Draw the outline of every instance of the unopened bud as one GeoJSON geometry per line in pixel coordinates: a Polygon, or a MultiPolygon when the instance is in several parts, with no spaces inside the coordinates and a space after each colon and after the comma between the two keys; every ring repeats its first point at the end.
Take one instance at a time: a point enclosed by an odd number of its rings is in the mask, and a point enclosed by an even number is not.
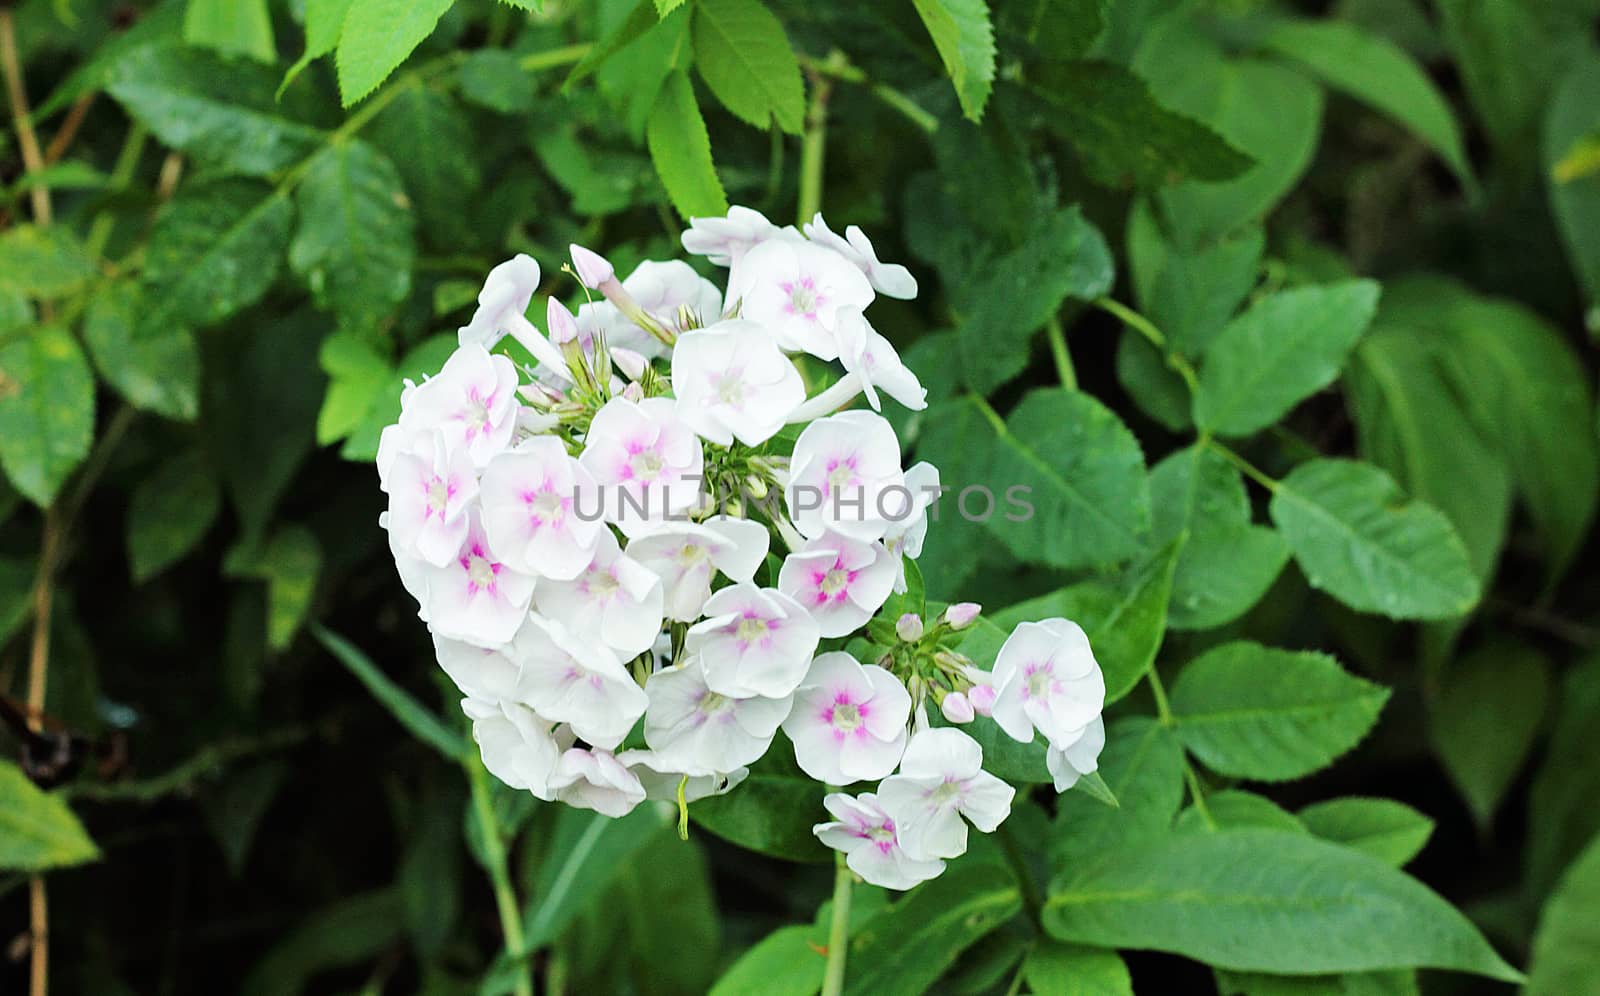
{"type": "Polygon", "coordinates": [[[611,263],[599,254],[576,244],[571,244],[569,248],[577,275],[584,286],[590,289],[598,289],[601,284],[614,277],[615,271],[611,263]]]}
{"type": "Polygon", "coordinates": [[[970,602],[953,603],[945,610],[944,621],[953,629],[958,631],[967,628],[976,620],[981,612],[981,604],[970,602]]]}
{"type": "Polygon", "coordinates": [[[620,396],[624,399],[636,403],[642,401],[644,397],[642,386],[636,381],[626,385],[620,396]]]}
{"type": "Polygon", "coordinates": [[[548,302],[547,321],[550,341],[558,347],[576,339],[578,335],[578,329],[575,318],[567,308],[556,297],[551,297],[548,302]]]}
{"type": "Polygon", "coordinates": [[[768,484],[762,477],[753,474],[747,476],[744,480],[745,493],[751,498],[758,501],[767,497],[769,490],[768,484]]]}
{"type": "Polygon", "coordinates": [[[625,376],[632,380],[638,380],[643,377],[645,370],[648,366],[648,362],[642,354],[624,347],[610,347],[610,356],[613,363],[625,376]]]}
{"type": "Polygon", "coordinates": [[[700,317],[688,304],[679,304],[676,317],[678,329],[684,331],[702,328],[702,323],[700,317]]]}
{"type": "Polygon", "coordinates": [[[968,696],[960,692],[953,692],[946,695],[940,705],[944,717],[952,723],[965,724],[973,721],[976,715],[976,711],[968,696]]]}
{"type": "Polygon", "coordinates": [[[987,717],[992,715],[997,693],[992,685],[980,684],[972,687],[966,694],[966,698],[976,713],[987,717]]]}
{"type": "Polygon", "coordinates": [[[896,633],[903,642],[914,643],[920,640],[924,633],[924,625],[920,616],[914,613],[905,613],[898,618],[895,625],[896,633]]]}

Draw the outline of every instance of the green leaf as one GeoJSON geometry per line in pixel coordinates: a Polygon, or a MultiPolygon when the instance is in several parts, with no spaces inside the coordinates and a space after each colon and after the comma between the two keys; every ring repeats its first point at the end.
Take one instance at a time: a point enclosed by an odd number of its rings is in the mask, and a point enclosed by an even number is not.
{"type": "Polygon", "coordinates": [[[574,66],[562,85],[562,92],[568,92],[578,82],[592,74],[614,55],[653,28],[667,16],[654,10],[651,0],[638,0],[626,20],[611,33],[596,43],[574,66]]]}
{"type": "Polygon", "coordinates": [[[515,114],[531,110],[535,103],[536,89],[533,76],[522,69],[517,54],[503,49],[481,49],[468,55],[458,71],[458,78],[463,97],[475,104],[505,114],[515,114]]]}
{"type": "Polygon", "coordinates": [[[1047,937],[1040,939],[1029,953],[1022,969],[1023,976],[1033,992],[1055,996],[1133,996],[1132,981],[1125,963],[1116,951],[1064,943],[1047,937]]]}
{"type": "Polygon", "coordinates": [[[66,160],[26,173],[15,181],[7,190],[7,197],[15,198],[36,188],[47,187],[52,190],[101,190],[107,185],[109,178],[98,170],[88,164],[78,160],[66,160]]]}
{"type": "Polygon", "coordinates": [[[1277,578],[1289,556],[1288,546],[1273,529],[1252,525],[1249,500],[1238,471],[1211,448],[1197,444],[1167,457],[1150,472],[1150,483],[1153,517],[1152,542],[1165,542],[1181,534],[1188,534],[1173,574],[1167,624],[1178,629],[1207,629],[1230,623],[1258,602],[1277,578]]]}
{"type": "Polygon", "coordinates": [[[191,451],[167,460],[134,490],[129,506],[127,530],[127,546],[132,575],[136,584],[146,581],[182,558],[202,539],[215,520],[220,509],[221,491],[202,453],[191,451]]]}
{"type": "Polygon", "coordinates": [[[1429,725],[1432,741],[1448,775],[1460,791],[1479,826],[1487,829],[1500,802],[1527,760],[1541,726],[1549,696],[1549,663],[1538,650],[1525,644],[1500,639],[1452,663],[1438,678],[1439,691],[1433,702],[1429,725]]]}
{"type": "Polygon", "coordinates": [[[83,337],[98,373],[132,405],[179,421],[193,422],[199,414],[200,359],[192,332],[181,324],[146,321],[150,311],[137,284],[121,281],[96,294],[89,306],[83,325],[83,337]]]}
{"type": "Polygon", "coordinates": [[[334,51],[343,28],[344,21],[353,0],[305,0],[305,51],[286,72],[276,94],[279,99],[300,73],[314,61],[334,51]]]}
{"type": "Polygon", "coordinates": [[[808,926],[794,925],[779,928],[745,951],[725,972],[710,991],[709,996],[747,996],[756,992],[768,996],[813,996],[822,988],[826,959],[812,948],[808,937],[810,930],[808,926]]]}
{"type": "Polygon", "coordinates": [[[322,551],[314,535],[305,527],[290,525],[277,528],[264,545],[242,544],[230,551],[223,565],[224,573],[233,576],[254,578],[268,583],[267,644],[274,652],[287,649],[308,613],[322,565],[322,551]]]}
{"type": "Polygon", "coordinates": [[[1404,124],[1437,153],[1469,190],[1475,186],[1459,125],[1448,103],[1421,66],[1397,45],[1347,22],[1291,20],[1277,23],[1259,40],[1262,46],[1300,63],[1332,87],[1359,99],[1404,124]]]}
{"type": "Polygon", "coordinates": [[[1556,698],[1559,708],[1540,769],[1533,782],[1529,800],[1528,894],[1540,897],[1552,888],[1563,871],[1591,839],[1600,834],[1600,809],[1593,802],[1600,794],[1600,766],[1593,764],[1593,731],[1600,727],[1600,657],[1592,655],[1568,672],[1556,698]]]}
{"type": "Polygon", "coordinates": [[[1346,673],[1333,658],[1319,653],[1278,650],[1242,640],[1216,647],[1184,667],[1171,693],[1171,704],[1177,733],[1183,744],[1210,768],[1227,776],[1273,781],[1300,778],[1326,766],[1355,746],[1370,731],[1390,693],[1387,689],[1346,673]]]}
{"type": "Polygon", "coordinates": [[[1593,996],[1600,991],[1600,937],[1596,934],[1600,919],[1600,837],[1596,839],[1569,870],[1543,910],[1534,940],[1530,977],[1525,993],[1529,996],[1593,996]]]}
{"type": "Polygon", "coordinates": [[[399,861],[398,880],[404,901],[406,925],[416,952],[424,958],[436,958],[456,930],[462,907],[463,822],[450,817],[461,808],[463,793],[457,788],[442,790],[428,786],[417,799],[408,839],[399,861]]]}
{"type": "Polygon", "coordinates": [[[687,73],[680,70],[669,74],[663,84],[647,123],[647,141],[652,161],[675,208],[683,218],[724,215],[727,211],[727,201],[712,159],[708,134],[687,73]]]}
{"type": "Polygon", "coordinates": [[[345,17],[336,50],[338,84],[343,105],[349,107],[373,92],[433,31],[439,20],[455,0],[353,0],[345,17]]]}
{"type": "Polygon", "coordinates": [[[36,787],[19,768],[8,760],[0,760],[0,870],[37,872],[99,860],[100,853],[79,822],[63,800],[36,787]]]}
{"type": "Polygon", "coordinates": [[[1061,62],[1045,62],[1029,72],[1029,89],[1053,111],[1047,126],[1071,142],[1093,177],[1108,184],[1150,189],[1186,179],[1220,182],[1238,177],[1253,165],[1252,158],[1235,148],[1205,124],[1166,108],[1153,97],[1146,82],[1120,65],[1092,60],[1061,62]]]}
{"type": "Polygon", "coordinates": [[[758,0],[698,0],[694,8],[692,31],[695,66],[713,93],[734,116],[762,130],[774,123],[789,134],[800,134],[805,119],[805,92],[800,70],[781,23],[758,0]]]}
{"type": "Polygon", "coordinates": [[[1298,466],[1273,492],[1271,514],[1313,587],[1327,592],[1353,608],[1399,619],[1443,619],[1463,614],[1476,603],[1480,591],[1462,543],[1443,515],[1428,505],[1406,500],[1389,476],[1370,465],[1352,461],[1319,459],[1298,466]]]}
{"type": "Polygon", "coordinates": [[[641,849],[667,825],[658,807],[646,805],[617,820],[595,813],[561,806],[546,852],[542,855],[524,913],[528,950],[536,950],[556,940],[580,913],[598,903],[624,867],[633,862],[641,849]]]}
{"type": "Polygon", "coordinates": [[[281,758],[271,758],[260,762],[230,768],[227,777],[209,786],[197,799],[206,823],[225,859],[229,873],[236,879],[242,874],[262,821],[287,779],[289,772],[288,762],[281,758]]]}
{"type": "Polygon", "coordinates": [[[1148,717],[1132,716],[1108,723],[1106,745],[1099,759],[1099,772],[1119,803],[1114,809],[1080,792],[1059,797],[1050,851],[1051,867],[1059,870],[1095,860],[1145,838],[1164,836],[1170,829],[1184,797],[1184,751],[1171,729],[1148,717]]]}
{"type": "Polygon", "coordinates": [[[146,322],[173,321],[186,325],[207,326],[218,322],[257,302],[275,282],[288,242],[294,212],[287,198],[254,181],[225,180],[186,191],[161,210],[152,231],[143,274],[145,296],[157,318],[147,317],[146,322]]]}
{"type": "Polygon", "coordinates": [[[436,750],[447,759],[454,762],[468,756],[471,749],[461,736],[386,675],[359,648],[314,621],[309,627],[310,632],[326,650],[345,666],[412,736],[436,750]]]}
{"type": "Polygon", "coordinates": [[[396,886],[357,894],[297,917],[296,926],[266,952],[237,989],[241,996],[281,996],[305,992],[312,977],[328,969],[371,962],[402,938],[405,922],[404,900],[396,886]]]}
{"type": "Polygon", "coordinates": [[[1171,368],[1162,352],[1134,329],[1124,329],[1118,343],[1115,361],[1118,380],[1140,410],[1161,425],[1176,433],[1186,433],[1192,426],[1192,401],[1189,388],[1182,376],[1171,368]]]}
{"type": "Polygon", "coordinates": [[[958,345],[962,380],[975,391],[987,394],[1022,371],[1027,362],[1028,340],[1055,315],[1068,297],[1090,301],[1110,291],[1113,280],[1112,257],[1100,231],[1075,206],[1039,217],[1030,228],[1025,241],[984,268],[977,279],[957,286],[952,302],[959,321],[958,345]]]}
{"type": "Polygon", "coordinates": [[[1000,866],[968,863],[949,868],[943,875],[923,885],[860,928],[851,938],[845,989],[846,996],[920,996],[954,963],[961,952],[1016,914],[1021,909],[1021,898],[1012,876],[1000,866]]]}
{"type": "Polygon", "coordinates": [[[1277,975],[1262,973],[1243,973],[1218,970],[1216,974],[1219,992],[1224,996],[1420,996],[1415,970],[1350,973],[1335,975],[1277,975]]]}
{"type": "Polygon", "coordinates": [[[43,508],[51,503],[65,480],[89,452],[94,428],[95,396],[92,371],[71,334],[58,326],[44,324],[0,347],[0,466],[18,491],[43,508]]]}
{"type": "Polygon", "coordinates": [[[1140,198],[1129,212],[1126,234],[1128,260],[1135,297],[1141,310],[1164,332],[1172,349],[1189,357],[1200,357],[1256,286],[1261,275],[1265,236],[1260,226],[1248,226],[1230,236],[1198,247],[1186,247],[1171,240],[1158,222],[1148,199],[1140,198]]]}
{"type": "Polygon", "coordinates": [[[225,56],[240,55],[270,64],[276,61],[277,55],[267,0],[187,0],[183,28],[183,40],[189,44],[211,49],[225,56]]]}
{"type": "Polygon", "coordinates": [[[1374,859],[1301,833],[1246,828],[1209,834],[1175,834],[1113,849],[1100,860],[1066,872],[1053,885],[1042,916],[1046,931],[1058,939],[1107,947],[1133,947],[1177,953],[1222,968],[1251,971],[1307,973],[1363,971],[1419,966],[1469,972],[1515,983],[1522,977],[1500,958],[1465,917],[1423,885],[1374,859]]]}
{"type": "Polygon", "coordinates": [[[446,88],[404,87],[363,132],[371,146],[386,153],[400,176],[404,191],[416,214],[417,228],[434,245],[475,245],[479,236],[472,216],[483,184],[472,115],[446,88]],[[429,155],[406,155],[418,135],[429,135],[429,155]]]}
{"type": "Polygon", "coordinates": [[[305,280],[319,306],[333,311],[344,329],[373,327],[409,294],[414,250],[412,209],[392,162],[362,141],[353,140],[330,145],[314,159],[294,197],[300,219],[288,252],[290,267],[305,280]]]}
{"type": "Polygon", "coordinates": [[[955,88],[964,116],[973,121],[981,121],[995,76],[996,53],[987,0],[912,0],[931,37],[955,88]]]}
{"type": "Polygon", "coordinates": [[[367,422],[379,400],[385,396],[389,386],[400,379],[387,360],[359,335],[342,331],[324,341],[319,354],[319,363],[331,379],[317,419],[317,444],[326,445],[346,437],[367,422]]]}
{"type": "Polygon", "coordinates": [[[1198,804],[1192,804],[1181,812],[1174,823],[1174,830],[1181,832],[1214,832],[1225,829],[1264,828],[1303,833],[1307,830],[1296,817],[1265,797],[1239,789],[1225,789],[1205,795],[1203,810],[1198,804]]]}
{"type": "Polygon", "coordinates": [[[49,299],[64,296],[80,288],[95,275],[94,264],[70,230],[60,226],[45,228],[24,224],[0,232],[0,289],[34,298],[49,299]]]}
{"type": "Polygon", "coordinates": [[[748,849],[784,860],[821,863],[831,860],[831,854],[810,831],[812,826],[827,816],[822,802],[826,787],[800,772],[793,760],[793,749],[785,737],[779,737],[762,760],[752,767],[750,775],[731,792],[696,801],[689,806],[691,820],[721,838],[748,849]]]}
{"type": "Polygon", "coordinates": [[[1004,4],[997,13],[997,32],[1009,43],[1003,46],[1009,52],[1017,43],[1036,50],[1042,62],[1078,58],[1084,55],[1105,30],[1111,0],[1031,0],[1026,4],[1004,4]]]}
{"type": "Polygon", "coordinates": [[[1600,125],[1600,57],[1588,54],[1577,61],[1556,91],[1545,114],[1541,145],[1551,207],[1570,263],[1584,289],[1590,306],[1600,304],[1600,175],[1596,171],[1596,130],[1600,125]]]}
{"type": "Polygon", "coordinates": [[[272,71],[255,64],[225,61],[211,53],[174,44],[153,44],[134,49],[116,63],[107,79],[107,91],[137,120],[168,146],[239,173],[262,176],[296,163],[315,150],[324,138],[321,130],[284,118],[273,100],[272,71]]]}
{"type": "Polygon", "coordinates": [[[1383,798],[1345,797],[1315,803],[1300,810],[1297,815],[1306,828],[1316,836],[1368,854],[1394,867],[1404,866],[1421,851],[1431,836],[1434,826],[1433,820],[1403,803],[1383,798]]]}
{"type": "Polygon", "coordinates": [[[1247,436],[1276,422],[1303,399],[1333,382],[1375,313],[1380,288],[1374,281],[1360,280],[1325,286],[1308,286],[1279,291],[1261,299],[1219,332],[1205,353],[1194,403],[1196,425],[1224,436],[1247,436]]]}

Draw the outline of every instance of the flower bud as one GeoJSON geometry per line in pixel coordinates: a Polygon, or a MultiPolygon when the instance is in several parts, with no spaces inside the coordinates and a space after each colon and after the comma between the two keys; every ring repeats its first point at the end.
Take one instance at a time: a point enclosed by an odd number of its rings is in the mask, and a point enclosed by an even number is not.
{"type": "Polygon", "coordinates": [[[627,384],[621,393],[621,397],[629,401],[636,403],[644,399],[643,390],[640,384],[635,381],[627,384]]]}
{"type": "Polygon", "coordinates": [[[944,621],[953,629],[958,631],[967,628],[977,619],[981,611],[981,604],[970,602],[962,602],[949,605],[944,614],[944,621]]]}
{"type": "Polygon", "coordinates": [[[576,271],[581,283],[589,289],[598,289],[601,284],[613,278],[615,274],[613,265],[601,255],[579,245],[571,244],[569,248],[576,271]]]}
{"type": "Polygon", "coordinates": [[[574,317],[562,303],[553,296],[548,301],[547,320],[550,341],[558,347],[576,339],[578,335],[578,328],[574,317]]]}
{"type": "Polygon", "coordinates": [[[763,478],[754,474],[746,476],[743,482],[746,494],[751,498],[757,501],[765,499],[769,492],[769,486],[763,478]]]}
{"type": "Polygon", "coordinates": [[[905,613],[897,619],[895,629],[898,636],[903,642],[914,643],[920,640],[924,633],[924,625],[920,616],[914,613],[905,613]]]}
{"type": "Polygon", "coordinates": [[[973,686],[966,694],[966,698],[975,712],[986,717],[992,715],[997,693],[992,685],[981,684],[973,686]]]}
{"type": "Polygon", "coordinates": [[[639,380],[642,376],[649,363],[642,354],[624,347],[610,347],[610,354],[613,364],[627,377],[632,380],[639,380]]]}
{"type": "Polygon", "coordinates": [[[968,696],[960,692],[953,692],[946,695],[941,703],[941,710],[945,718],[952,723],[965,724],[973,721],[976,715],[976,711],[968,696]]]}

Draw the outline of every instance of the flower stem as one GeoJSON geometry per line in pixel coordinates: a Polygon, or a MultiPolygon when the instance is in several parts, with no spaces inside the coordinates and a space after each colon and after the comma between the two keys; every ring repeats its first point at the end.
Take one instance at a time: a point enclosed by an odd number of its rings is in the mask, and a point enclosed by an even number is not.
{"type": "Polygon", "coordinates": [[[829,69],[848,65],[843,53],[835,51],[824,63],[811,67],[812,96],[807,112],[802,147],[797,215],[799,225],[808,224],[821,207],[827,126],[827,107],[834,81],[829,69]]]}
{"type": "MultiPolygon", "coordinates": [[[[35,173],[43,169],[45,164],[37,136],[33,127],[17,49],[13,15],[8,6],[0,8],[0,71],[3,75],[11,112],[26,173],[35,173]]],[[[51,204],[48,186],[42,182],[33,186],[30,192],[34,222],[46,226],[51,220],[51,204]]]]}
{"type": "Polygon", "coordinates": [[[849,921],[851,897],[854,876],[847,866],[842,852],[835,852],[836,871],[827,948],[827,959],[821,996],[839,996],[843,992],[849,941],[849,921]]]}
{"type": "Polygon", "coordinates": [[[922,131],[930,135],[937,131],[939,125],[938,118],[923,108],[903,92],[885,84],[872,81],[861,69],[842,59],[819,60],[805,55],[799,55],[800,64],[809,71],[826,75],[838,80],[866,87],[871,94],[887,106],[901,114],[922,131]]]}
{"type": "Polygon", "coordinates": [[[1058,317],[1052,316],[1046,327],[1047,336],[1059,379],[1063,388],[1070,390],[1076,390],[1078,386],[1074,365],[1066,341],[1065,331],[1058,317]]]}
{"type": "MultiPolygon", "coordinates": [[[[516,897],[510,880],[505,849],[495,819],[485,770],[480,760],[474,756],[467,759],[465,763],[470,784],[473,804],[483,836],[485,854],[506,947],[513,957],[526,958],[524,932],[516,897]]],[[[514,992],[519,996],[533,996],[531,976],[525,966],[517,975],[514,992]]]]}
{"type": "Polygon", "coordinates": [[[1208,436],[1204,436],[1200,440],[1201,444],[1213,450],[1246,475],[1270,492],[1276,492],[1280,486],[1280,482],[1254,466],[1231,448],[1208,436]]]}
{"type": "Polygon", "coordinates": [[[1198,377],[1193,367],[1182,354],[1170,349],[1168,339],[1156,325],[1143,315],[1131,308],[1109,297],[1100,297],[1093,302],[1096,306],[1116,317],[1128,326],[1138,332],[1160,351],[1167,366],[1182,377],[1192,394],[1198,390],[1198,377]]]}
{"type": "MultiPolygon", "coordinates": [[[[1215,830],[1217,825],[1207,806],[1202,788],[1186,753],[1181,756],[1185,780],[1194,805],[1198,814],[1209,829],[1215,830]]],[[[1146,676],[1156,704],[1158,719],[1162,726],[1170,728],[1176,724],[1172,714],[1164,686],[1153,664],[1146,676]]]]}

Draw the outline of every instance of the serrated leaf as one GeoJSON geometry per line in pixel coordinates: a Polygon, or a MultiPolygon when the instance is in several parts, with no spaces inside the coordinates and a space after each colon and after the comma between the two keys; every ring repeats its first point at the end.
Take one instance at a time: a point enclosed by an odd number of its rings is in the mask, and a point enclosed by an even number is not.
{"type": "Polygon", "coordinates": [[[1371,855],[1395,867],[1402,867],[1420,852],[1432,834],[1434,821],[1401,802],[1381,798],[1345,797],[1318,802],[1300,810],[1297,815],[1309,831],[1319,837],[1371,855]]]}
{"type": "Polygon", "coordinates": [[[1534,941],[1530,976],[1525,993],[1529,996],[1593,996],[1600,991],[1600,936],[1596,933],[1600,920],[1600,838],[1597,838],[1570,868],[1542,912],[1534,941]]]}
{"type": "Polygon", "coordinates": [[[432,245],[471,245],[476,239],[473,211],[483,184],[482,169],[477,156],[472,118],[465,106],[444,88],[408,87],[396,95],[364,132],[370,145],[386,154],[401,177],[403,188],[416,215],[416,228],[432,245]],[[429,135],[429,155],[405,155],[418,135],[429,135]]]}
{"type": "Polygon", "coordinates": [[[290,267],[305,280],[319,306],[335,312],[343,328],[373,327],[409,294],[414,253],[414,225],[410,202],[389,159],[357,139],[330,145],[314,159],[294,197],[300,219],[288,251],[290,267]]]}
{"type": "Polygon", "coordinates": [[[1029,74],[1029,90],[1053,110],[1048,126],[1072,143],[1093,176],[1105,184],[1150,189],[1182,180],[1224,181],[1238,177],[1253,165],[1253,159],[1230,144],[1205,124],[1166,108],[1152,96],[1146,83],[1122,66],[1094,60],[1043,63],[1029,74]]]}
{"type": "Polygon", "coordinates": [[[1460,539],[1442,514],[1427,504],[1407,500],[1389,476],[1373,466],[1353,461],[1320,459],[1301,464],[1275,488],[1270,507],[1272,517],[1313,587],[1323,590],[1353,608],[1399,619],[1446,619],[1468,612],[1478,600],[1480,589],[1460,539]]]}
{"type": "Polygon", "coordinates": [[[455,0],[353,0],[345,17],[336,50],[337,76],[342,103],[348,108],[373,92],[433,31],[439,21],[455,0]]]}
{"type": "Polygon", "coordinates": [[[1449,665],[1437,679],[1439,690],[1430,709],[1429,728],[1432,740],[1444,768],[1461,793],[1479,826],[1487,829],[1501,800],[1528,758],[1541,727],[1549,695],[1550,664],[1538,650],[1528,645],[1502,640],[1483,646],[1449,665]]]}
{"type": "Polygon", "coordinates": [[[177,323],[146,321],[149,310],[136,283],[120,282],[95,295],[84,318],[83,336],[96,369],[132,406],[181,421],[192,422],[198,417],[200,364],[197,346],[189,329],[177,323]]]}
{"type": "Polygon", "coordinates": [[[1501,958],[1463,915],[1426,887],[1377,860],[1300,833],[1258,828],[1203,834],[1173,834],[1109,851],[1099,860],[1066,872],[1053,884],[1042,917],[1046,931],[1057,939],[1108,947],[1133,947],[1177,953],[1222,968],[1251,971],[1306,973],[1366,971],[1418,966],[1469,972],[1511,982],[1522,976],[1501,958]]]}
{"type": "Polygon", "coordinates": [[[1275,422],[1307,396],[1335,381],[1349,354],[1375,315],[1380,287],[1373,281],[1363,280],[1330,285],[1293,288],[1265,296],[1220,331],[1205,352],[1194,403],[1195,424],[1224,436],[1247,436],[1275,422]]]}
{"type": "Polygon", "coordinates": [[[66,295],[83,286],[95,273],[93,262],[70,230],[60,226],[45,228],[23,223],[0,233],[0,289],[33,298],[49,299],[66,295]]]}
{"type": "Polygon", "coordinates": [[[912,0],[931,37],[956,91],[964,116],[973,121],[981,121],[995,75],[996,51],[987,0],[912,0]]]}
{"type": "Polygon", "coordinates": [[[647,141],[652,161],[675,208],[683,218],[726,215],[727,201],[713,162],[708,134],[687,73],[680,70],[669,74],[663,84],[647,124],[647,141]]]}
{"type": "Polygon", "coordinates": [[[276,62],[276,48],[267,0],[187,0],[183,28],[183,40],[189,44],[211,49],[223,55],[241,55],[268,64],[276,62]]]}
{"type": "Polygon", "coordinates": [[[146,299],[154,307],[146,322],[171,321],[186,325],[206,326],[220,321],[257,302],[273,284],[281,268],[294,212],[288,198],[255,181],[226,180],[188,190],[161,209],[150,237],[142,279],[146,299]]]}
{"type": "Polygon", "coordinates": [[[168,146],[239,173],[261,176],[289,166],[313,152],[323,139],[322,131],[284,117],[273,101],[272,71],[256,64],[225,61],[211,53],[174,44],[153,44],[132,50],[115,64],[107,78],[107,90],[129,113],[168,146]]]}
{"type": "Polygon", "coordinates": [[[1260,226],[1248,226],[1227,237],[1195,248],[1176,244],[1163,232],[1147,199],[1140,198],[1129,213],[1126,242],[1129,266],[1136,300],[1141,310],[1164,332],[1172,349],[1191,358],[1201,356],[1260,280],[1265,238],[1260,226]]]}
{"type": "Polygon", "coordinates": [[[67,477],[90,451],[94,426],[95,398],[93,375],[72,334],[59,326],[44,324],[0,346],[0,466],[19,492],[43,508],[51,503],[67,477]]]}
{"type": "Polygon", "coordinates": [[[852,935],[845,991],[850,996],[920,996],[953,964],[961,952],[1017,913],[1022,902],[1013,877],[1001,867],[985,864],[965,864],[951,868],[866,923],[852,935]]]}
{"type": "Polygon", "coordinates": [[[334,51],[343,28],[344,21],[353,0],[306,0],[304,24],[305,28],[305,48],[303,53],[287,71],[277,89],[277,95],[280,100],[285,91],[310,63],[334,51]]]}
{"type": "Polygon", "coordinates": [[[774,122],[785,132],[799,135],[805,119],[805,92],[800,70],[781,23],[758,0],[699,0],[695,6],[692,30],[695,66],[711,90],[734,116],[762,130],[774,122]]]}
{"type": "Polygon", "coordinates": [[[1178,739],[1208,767],[1227,776],[1273,781],[1302,777],[1327,766],[1356,745],[1370,731],[1390,693],[1387,689],[1345,672],[1333,658],[1320,653],[1279,650],[1243,640],[1214,648],[1184,667],[1171,692],[1171,705],[1178,739]]]}
{"type": "Polygon", "coordinates": [[[1286,20],[1273,25],[1261,39],[1261,45],[1306,67],[1332,87],[1359,99],[1404,124],[1435,151],[1469,190],[1475,186],[1460,127],[1446,99],[1423,70],[1402,48],[1385,38],[1370,34],[1353,24],[1341,21],[1286,20]]]}
{"type": "Polygon", "coordinates": [[[188,452],[164,462],[134,490],[129,506],[127,526],[127,546],[132,575],[136,584],[144,582],[182,558],[204,537],[220,510],[221,492],[212,470],[200,452],[188,452]]]}
{"type": "Polygon", "coordinates": [[[34,872],[82,864],[99,859],[100,853],[78,820],[60,797],[46,793],[33,784],[17,766],[8,760],[0,760],[0,798],[6,801],[0,808],[0,870],[34,872]]]}
{"type": "Polygon", "coordinates": [[[575,65],[562,84],[562,91],[567,92],[575,84],[593,73],[619,51],[639,38],[665,18],[665,14],[658,14],[651,0],[638,0],[626,20],[611,33],[595,44],[575,65]]]}

